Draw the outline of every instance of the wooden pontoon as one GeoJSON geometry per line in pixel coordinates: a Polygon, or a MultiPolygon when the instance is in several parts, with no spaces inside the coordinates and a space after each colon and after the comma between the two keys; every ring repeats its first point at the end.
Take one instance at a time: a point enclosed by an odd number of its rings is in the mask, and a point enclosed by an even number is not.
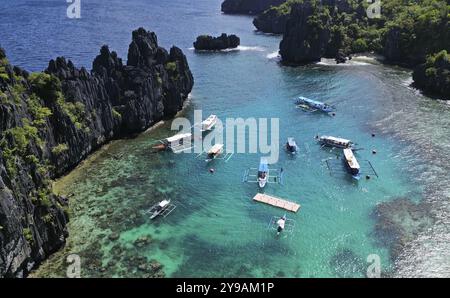
{"type": "Polygon", "coordinates": [[[271,205],[280,208],[293,212],[297,212],[299,210],[300,206],[299,204],[292,202],[279,198],[265,194],[257,193],[253,198],[253,200],[271,205]]]}

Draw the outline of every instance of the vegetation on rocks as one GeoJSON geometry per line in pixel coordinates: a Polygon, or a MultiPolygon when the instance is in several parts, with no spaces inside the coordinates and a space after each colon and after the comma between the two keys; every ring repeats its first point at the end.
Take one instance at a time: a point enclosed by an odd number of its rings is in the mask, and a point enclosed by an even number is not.
{"type": "Polygon", "coordinates": [[[67,235],[66,224],[68,219],[67,200],[52,193],[50,180],[65,173],[74,167],[90,153],[112,139],[141,132],[159,120],[176,115],[193,87],[193,78],[185,56],[179,48],[173,47],[168,51],[158,46],[155,34],[140,28],[133,32],[133,39],[130,45],[127,65],[123,65],[122,61],[115,52],[110,52],[107,46],[103,47],[94,61],[91,74],[85,68],[77,69],[72,62],[61,57],[50,61],[47,69],[43,72],[30,74],[19,68],[9,64],[4,51],[0,49],[0,202],[0,277],[26,276],[31,268],[37,265],[64,245],[67,235]],[[157,76],[161,82],[154,84],[157,76]]]}
{"type": "MultiPolygon", "coordinates": [[[[374,52],[385,56],[387,62],[414,68],[421,64],[420,70],[428,69],[429,78],[433,75],[433,67],[441,70],[436,72],[439,84],[423,83],[417,82],[417,86],[425,86],[428,91],[432,90],[440,94],[446,90],[445,85],[446,68],[443,62],[436,68],[426,61],[428,57],[432,57],[443,50],[450,52],[450,4],[444,0],[386,0],[381,2],[381,11],[379,17],[368,18],[367,10],[370,4],[365,1],[353,0],[289,0],[276,7],[271,7],[255,18],[254,23],[257,28],[265,32],[282,33],[283,39],[280,45],[280,53],[284,62],[290,64],[298,64],[316,61],[322,57],[333,58],[343,55],[364,52],[374,52]]],[[[414,77],[420,80],[427,78],[418,74],[414,77]]]]}

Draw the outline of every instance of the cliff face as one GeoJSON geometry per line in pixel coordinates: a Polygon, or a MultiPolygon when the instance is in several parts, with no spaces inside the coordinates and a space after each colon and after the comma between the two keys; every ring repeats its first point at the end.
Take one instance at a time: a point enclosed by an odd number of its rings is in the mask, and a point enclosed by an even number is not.
{"type": "Polygon", "coordinates": [[[289,18],[290,10],[290,6],[289,4],[286,11],[281,10],[277,7],[269,8],[254,18],[253,23],[257,30],[265,33],[282,34],[285,32],[286,25],[289,18]]]}
{"type": "Polygon", "coordinates": [[[413,74],[414,85],[419,88],[423,89],[424,91],[434,95],[438,95],[441,99],[450,100],[450,53],[449,55],[445,49],[435,55],[430,56],[425,63],[419,65],[414,69],[413,74]]]}
{"type": "Polygon", "coordinates": [[[326,14],[320,14],[317,6],[311,4],[311,2],[306,2],[293,5],[291,13],[286,25],[286,29],[284,33],[283,38],[280,44],[280,52],[283,62],[290,64],[300,64],[315,61],[319,61],[324,54],[330,37],[329,24],[330,16],[326,14]],[[316,17],[313,21],[311,17],[316,17]]]}
{"type": "Polygon", "coordinates": [[[48,68],[44,73],[29,74],[9,64],[2,49],[0,52],[0,276],[23,276],[37,264],[64,245],[67,234],[66,227],[67,213],[63,211],[67,205],[67,200],[51,193],[50,179],[60,176],[77,165],[83,158],[109,140],[140,132],[165,117],[172,117],[182,106],[193,86],[193,78],[184,55],[179,48],[173,47],[169,52],[158,46],[156,35],[141,28],[134,32],[128,55],[127,65],[104,45],[93,63],[92,72],[76,68],[71,61],[60,58],[50,61],[48,68]]]}
{"type": "Polygon", "coordinates": [[[268,9],[272,6],[277,6],[287,1],[288,0],[226,0],[222,3],[221,8],[222,12],[230,14],[258,14],[268,9]]]}

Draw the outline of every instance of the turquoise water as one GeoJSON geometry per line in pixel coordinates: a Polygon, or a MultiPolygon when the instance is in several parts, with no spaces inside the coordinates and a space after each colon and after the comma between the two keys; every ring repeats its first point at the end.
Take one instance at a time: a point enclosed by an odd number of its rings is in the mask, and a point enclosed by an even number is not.
{"type": "MultiPolygon", "coordinates": [[[[201,109],[205,117],[214,112],[223,120],[228,117],[280,118],[280,145],[292,135],[300,146],[300,153],[293,158],[280,149],[280,158],[275,167],[284,167],[284,185],[270,184],[264,192],[301,203],[300,212],[287,216],[295,221],[296,227],[292,236],[277,237],[266,228],[272,216],[282,216],[284,211],[251,201],[258,190],[256,185],[241,182],[245,168],[258,166],[260,154],[236,154],[227,162],[217,160],[209,164],[191,154],[151,153],[151,145],[158,139],[172,135],[169,122],[135,139],[114,142],[55,185],[55,191],[73,195],[70,205],[72,214],[67,248],[53,256],[36,272],[35,276],[63,276],[65,271],[65,256],[70,253],[81,254],[83,276],[147,277],[149,273],[137,267],[149,260],[161,262],[165,276],[214,277],[224,276],[291,277],[363,277],[369,264],[366,260],[369,254],[379,254],[383,274],[405,276],[448,276],[450,271],[448,217],[449,211],[448,162],[450,122],[449,105],[428,99],[409,87],[411,76],[407,70],[385,66],[369,58],[359,58],[346,65],[335,65],[330,61],[298,68],[282,67],[276,57],[280,37],[254,33],[250,17],[221,15],[219,1],[114,1],[84,2],[81,21],[65,20],[65,6],[55,2],[19,1],[13,5],[0,4],[2,16],[17,24],[17,31],[7,31],[9,21],[0,25],[4,34],[2,42],[12,62],[33,70],[44,69],[49,58],[63,54],[73,59],[76,65],[89,67],[101,44],[106,43],[125,58],[132,29],[143,26],[156,32],[163,46],[178,45],[186,54],[195,78],[195,85],[190,101],[182,115],[192,120],[194,110],[201,109]],[[396,259],[392,259],[389,241],[377,236],[375,210],[378,204],[392,201],[400,197],[417,202],[429,202],[432,207],[428,215],[436,219],[434,227],[416,232],[409,247],[396,259]],[[324,161],[328,158],[335,158],[337,153],[319,147],[314,140],[315,134],[329,134],[350,138],[366,149],[358,152],[358,159],[371,161],[380,177],[357,182],[344,174],[330,175],[324,161]],[[216,53],[197,53],[192,50],[192,43],[197,35],[204,33],[217,34],[222,32],[234,33],[241,37],[241,47],[235,51],[216,53]],[[335,117],[305,113],[295,108],[292,98],[299,95],[320,99],[334,104],[338,109],[335,117]],[[150,222],[144,211],[165,196],[176,200],[177,209],[165,219],[150,222]],[[12,16],[22,11],[28,11],[24,21],[13,20],[12,16]],[[137,245],[135,240],[144,236],[150,239],[146,245],[137,245]],[[56,37],[50,48],[47,38],[50,34],[56,37]],[[43,14],[59,16],[40,20],[43,14]],[[111,240],[111,233],[117,233],[120,238],[111,240]]],[[[404,220],[406,227],[415,225],[404,220]]]]}

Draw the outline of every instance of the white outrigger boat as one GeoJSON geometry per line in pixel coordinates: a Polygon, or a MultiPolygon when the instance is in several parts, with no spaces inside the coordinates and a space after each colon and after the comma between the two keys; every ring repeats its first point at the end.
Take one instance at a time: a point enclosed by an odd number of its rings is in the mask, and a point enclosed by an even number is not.
{"type": "Polygon", "coordinates": [[[318,142],[323,146],[334,147],[338,148],[347,149],[348,148],[353,149],[354,144],[351,140],[330,136],[322,136],[318,138],[318,142]]]}
{"type": "Polygon", "coordinates": [[[203,132],[207,131],[211,131],[215,126],[217,122],[218,119],[216,115],[213,114],[208,117],[208,118],[201,122],[201,131],[203,132]]]}
{"type": "Polygon", "coordinates": [[[269,174],[269,169],[267,159],[263,158],[261,158],[260,163],[258,170],[258,183],[260,188],[264,188],[268,180],[269,174]]]}
{"type": "Polygon", "coordinates": [[[335,111],[335,108],[329,104],[310,99],[302,96],[301,96],[297,98],[297,107],[301,108],[306,111],[314,112],[318,110],[319,110],[326,113],[331,113],[335,111]]]}
{"type": "Polygon", "coordinates": [[[165,217],[171,213],[176,207],[173,203],[172,205],[170,199],[165,199],[151,207],[147,212],[152,220],[159,216],[161,216],[165,217]]]}
{"type": "Polygon", "coordinates": [[[286,150],[290,153],[294,154],[298,151],[298,147],[296,143],[294,138],[290,137],[289,137],[286,144],[286,150]]]}
{"type": "Polygon", "coordinates": [[[196,158],[205,158],[205,162],[210,162],[217,159],[223,160],[226,162],[228,162],[234,154],[234,153],[229,152],[225,152],[224,148],[224,144],[222,144],[218,143],[218,144],[213,145],[210,149],[206,150],[199,154],[198,154],[196,158]]]}
{"type": "Polygon", "coordinates": [[[357,179],[359,178],[360,166],[354,154],[353,153],[352,149],[347,148],[343,150],[346,165],[349,171],[352,175],[354,177],[357,179]]]}
{"type": "Polygon", "coordinates": [[[175,153],[181,152],[192,148],[191,144],[192,138],[192,134],[190,133],[180,133],[173,136],[159,141],[161,143],[152,147],[152,148],[158,150],[170,150],[175,153]]]}

